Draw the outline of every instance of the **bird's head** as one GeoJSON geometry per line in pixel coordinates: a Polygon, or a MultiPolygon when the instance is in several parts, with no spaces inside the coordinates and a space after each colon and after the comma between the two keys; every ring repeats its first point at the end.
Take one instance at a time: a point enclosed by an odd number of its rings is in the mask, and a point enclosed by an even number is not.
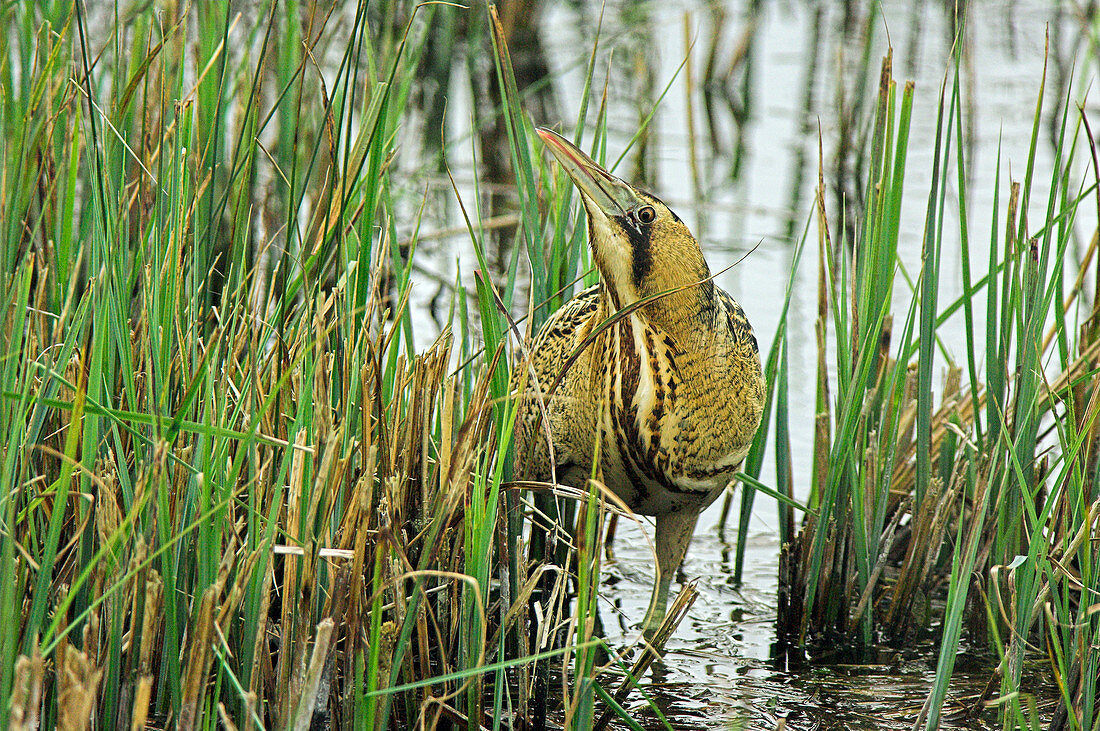
{"type": "MultiPolygon", "coordinates": [[[[685,224],[659,199],[630,185],[608,172],[572,143],[550,130],[540,127],[537,132],[579,191],[588,216],[589,241],[594,260],[616,307],[624,307],[644,297],[702,281],[709,276],[709,270],[697,242],[685,224]]],[[[708,280],[702,287],[692,287],[662,300],[660,308],[691,309],[693,304],[702,304],[712,289],[708,280]]]]}

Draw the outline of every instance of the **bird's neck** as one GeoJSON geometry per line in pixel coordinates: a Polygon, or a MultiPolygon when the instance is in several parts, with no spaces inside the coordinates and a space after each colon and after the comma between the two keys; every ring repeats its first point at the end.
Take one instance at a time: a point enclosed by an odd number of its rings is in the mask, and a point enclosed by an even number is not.
{"type": "MultiPolygon", "coordinates": [[[[708,280],[697,285],[688,287],[662,295],[633,310],[633,314],[641,318],[650,326],[678,337],[689,337],[699,332],[699,324],[713,308],[714,292],[714,285],[708,280]]],[[[602,320],[636,303],[637,299],[624,302],[621,294],[601,279],[600,300],[602,320]]]]}

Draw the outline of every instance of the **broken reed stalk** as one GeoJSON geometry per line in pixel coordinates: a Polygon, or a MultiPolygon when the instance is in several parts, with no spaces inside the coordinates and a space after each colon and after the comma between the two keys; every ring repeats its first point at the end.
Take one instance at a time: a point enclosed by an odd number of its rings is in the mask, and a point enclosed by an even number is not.
{"type": "Polygon", "coordinates": [[[600,716],[594,727],[594,731],[602,731],[618,714],[615,707],[621,707],[632,689],[638,686],[639,681],[645,674],[654,661],[660,659],[660,654],[668,640],[685,617],[688,611],[699,596],[694,581],[685,585],[670,604],[667,614],[651,640],[644,644],[641,651],[612,697],[608,701],[608,706],[600,716]]]}

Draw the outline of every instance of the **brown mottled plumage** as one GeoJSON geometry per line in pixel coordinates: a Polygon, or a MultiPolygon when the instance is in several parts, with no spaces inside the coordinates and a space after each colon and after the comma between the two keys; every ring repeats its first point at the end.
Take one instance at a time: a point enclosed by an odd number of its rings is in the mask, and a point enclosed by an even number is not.
{"type": "Polygon", "coordinates": [[[579,190],[587,213],[590,249],[600,274],[600,283],[580,293],[554,313],[538,333],[530,349],[530,368],[523,362],[516,373],[519,383],[528,382],[517,423],[517,449],[521,479],[550,480],[550,452],[530,378],[531,369],[544,395],[562,372],[570,356],[613,313],[649,295],[685,288],[646,304],[601,333],[578,357],[546,400],[557,480],[581,487],[589,475],[599,438],[599,479],[635,512],[656,517],[657,580],[644,627],[650,636],[664,618],[670,580],[680,565],[700,511],[721,494],[744,459],[760,421],[765,388],[755,336],[741,306],[708,279],[710,273],[697,242],[682,221],[658,199],[615,178],[568,141],[545,128],[537,131],[579,190]]]}

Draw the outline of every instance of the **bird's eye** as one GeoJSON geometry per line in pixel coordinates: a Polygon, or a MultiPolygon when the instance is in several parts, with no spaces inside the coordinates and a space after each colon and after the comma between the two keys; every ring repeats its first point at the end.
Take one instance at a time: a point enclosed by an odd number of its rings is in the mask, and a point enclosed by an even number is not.
{"type": "Polygon", "coordinates": [[[651,206],[642,206],[638,211],[636,215],[638,221],[644,224],[651,224],[656,218],[656,210],[651,206]]]}

